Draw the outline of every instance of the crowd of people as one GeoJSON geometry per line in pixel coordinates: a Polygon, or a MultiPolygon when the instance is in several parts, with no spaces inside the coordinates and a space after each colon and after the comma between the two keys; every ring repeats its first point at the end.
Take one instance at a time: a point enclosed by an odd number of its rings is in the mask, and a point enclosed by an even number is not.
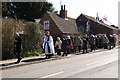
{"type": "MultiPolygon", "coordinates": [[[[71,53],[75,52],[76,53],[83,53],[83,54],[91,52],[94,50],[94,51],[98,49],[109,49],[109,50],[115,47],[116,45],[116,40],[115,36],[111,35],[94,35],[92,34],[88,36],[89,35],[86,35],[83,37],[78,36],[74,38],[73,38],[70,36],[66,36],[61,38],[59,37],[58,36],[56,41],[54,41],[52,36],[51,36],[49,31],[45,31],[45,36],[43,40],[43,44],[42,46],[43,50],[43,54],[44,52],[46,56],[45,58],[50,58],[55,54],[53,53],[57,53],[57,55],[66,56],[71,53]]],[[[18,59],[17,63],[19,63],[22,58],[21,55],[21,38],[19,34],[17,33],[15,34],[14,47],[14,52],[18,59]]]]}
{"type": "Polygon", "coordinates": [[[91,52],[94,50],[94,51],[98,49],[109,49],[107,50],[113,49],[116,45],[115,46],[116,42],[116,39],[114,35],[105,35],[107,34],[101,35],[94,35],[92,34],[88,36],[89,35],[86,35],[83,37],[78,36],[74,38],[70,37],[71,36],[61,37],[63,38],[57,37],[57,39],[54,43],[52,36],[50,36],[50,32],[48,31],[46,31],[45,34],[46,36],[44,37],[43,46],[44,53],[46,54],[46,58],[48,58],[52,57],[52,56],[56,51],[57,55],[66,56],[71,53],[73,52],[78,53],[83,53],[83,54],[91,52]],[[63,54],[60,53],[63,52],[63,54]]]}

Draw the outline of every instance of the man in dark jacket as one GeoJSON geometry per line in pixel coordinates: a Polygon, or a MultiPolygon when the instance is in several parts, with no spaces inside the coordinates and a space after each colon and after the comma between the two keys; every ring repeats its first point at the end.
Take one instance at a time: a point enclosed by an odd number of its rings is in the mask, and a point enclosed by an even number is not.
{"type": "Polygon", "coordinates": [[[19,63],[22,58],[21,55],[21,38],[19,34],[20,33],[15,33],[14,48],[14,52],[17,58],[18,58],[17,63],[19,63]]]}
{"type": "Polygon", "coordinates": [[[62,42],[62,47],[63,55],[61,56],[67,56],[68,54],[67,49],[68,51],[68,42],[64,36],[62,42]]]}

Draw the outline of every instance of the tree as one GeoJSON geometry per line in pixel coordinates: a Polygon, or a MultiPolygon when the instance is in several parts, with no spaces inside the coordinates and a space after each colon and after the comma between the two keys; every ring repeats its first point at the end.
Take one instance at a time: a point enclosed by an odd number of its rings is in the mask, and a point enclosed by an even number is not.
{"type": "Polygon", "coordinates": [[[3,5],[2,9],[2,13],[3,17],[10,17],[14,18],[23,19],[27,20],[32,21],[37,18],[41,18],[46,11],[55,12],[57,11],[54,11],[53,4],[52,3],[44,2],[3,2],[2,5],[3,5]]]}

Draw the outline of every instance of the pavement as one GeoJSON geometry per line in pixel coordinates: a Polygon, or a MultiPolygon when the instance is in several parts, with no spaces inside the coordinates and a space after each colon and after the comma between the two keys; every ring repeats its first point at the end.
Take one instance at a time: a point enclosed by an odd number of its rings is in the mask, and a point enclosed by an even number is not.
{"type": "MultiPolygon", "coordinates": [[[[71,54],[70,53],[67,57],[63,57],[61,56],[55,55],[51,58],[49,59],[45,59],[45,56],[39,56],[31,57],[23,58],[20,63],[18,63],[16,64],[17,59],[13,59],[0,61],[0,70],[3,70],[13,68],[27,65],[39,63],[44,62],[56,60],[60,59],[69,58],[73,56],[81,55],[85,55],[86,54],[75,53],[71,54]]],[[[101,49],[88,53],[87,54],[98,53],[96,52],[107,51],[104,49],[101,49]]],[[[117,48],[117,47],[116,46],[116,48],[117,48]]]]}
{"type": "Polygon", "coordinates": [[[45,56],[36,56],[32,57],[22,58],[21,62],[20,63],[16,63],[17,59],[13,59],[0,61],[0,70],[3,69],[1,70],[12,68],[18,67],[22,66],[27,65],[38,63],[49,61],[63,58],[65,57],[61,57],[56,55],[55,56],[51,57],[53,58],[45,59],[45,56]]]}

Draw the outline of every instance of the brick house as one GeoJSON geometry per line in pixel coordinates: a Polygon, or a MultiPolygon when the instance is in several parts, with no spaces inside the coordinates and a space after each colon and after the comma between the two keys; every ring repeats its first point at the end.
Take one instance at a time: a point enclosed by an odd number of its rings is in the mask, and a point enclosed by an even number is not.
{"type": "Polygon", "coordinates": [[[101,21],[100,23],[100,21],[98,22],[94,17],[88,16],[84,14],[81,14],[76,20],[77,28],[78,26],[78,31],[82,34],[86,33],[91,34],[118,34],[118,28],[110,25],[108,25],[101,21]],[[88,26],[89,28],[87,31],[87,25],[90,25],[88,26]]]}
{"type": "Polygon", "coordinates": [[[67,16],[67,11],[65,9],[65,5],[63,6],[62,4],[61,7],[60,14],[57,14],[50,12],[47,11],[43,16],[41,19],[40,23],[44,26],[44,30],[49,30],[52,36],[55,38],[58,36],[63,37],[61,36],[68,35],[75,35],[79,34],[76,23],[76,20],[72,18],[68,17],[67,16]]]}

